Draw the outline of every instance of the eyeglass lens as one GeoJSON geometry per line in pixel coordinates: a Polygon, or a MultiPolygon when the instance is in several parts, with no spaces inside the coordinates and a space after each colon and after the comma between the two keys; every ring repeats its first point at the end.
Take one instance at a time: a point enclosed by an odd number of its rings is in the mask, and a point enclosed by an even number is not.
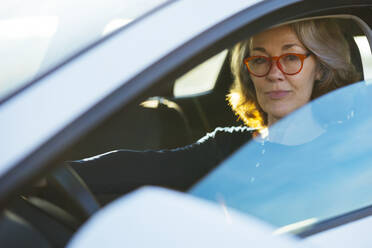
{"type": "MultiPolygon", "coordinates": [[[[294,54],[285,54],[287,55],[280,56],[279,61],[280,67],[279,67],[284,73],[291,74],[297,73],[301,68],[302,64],[301,58],[298,56],[294,54]]],[[[267,74],[269,70],[270,70],[272,65],[271,58],[262,56],[260,57],[254,58],[248,61],[248,64],[249,68],[254,74],[259,75],[263,75],[267,74]]]]}

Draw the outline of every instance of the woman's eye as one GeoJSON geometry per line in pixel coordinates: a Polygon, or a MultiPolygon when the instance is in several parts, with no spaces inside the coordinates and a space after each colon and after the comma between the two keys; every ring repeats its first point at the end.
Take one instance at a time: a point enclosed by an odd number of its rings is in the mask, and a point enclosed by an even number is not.
{"type": "Polygon", "coordinates": [[[298,56],[291,54],[284,56],[284,60],[287,61],[298,61],[299,60],[298,56]]]}
{"type": "Polygon", "coordinates": [[[253,64],[258,64],[256,65],[260,64],[263,64],[267,62],[267,60],[263,58],[255,58],[254,60],[253,58],[253,62],[252,60],[253,64]]]}

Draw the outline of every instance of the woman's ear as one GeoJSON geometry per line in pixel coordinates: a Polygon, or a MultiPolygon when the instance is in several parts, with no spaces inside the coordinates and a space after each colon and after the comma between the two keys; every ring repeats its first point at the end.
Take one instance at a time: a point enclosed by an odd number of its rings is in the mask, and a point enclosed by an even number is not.
{"type": "Polygon", "coordinates": [[[320,62],[318,62],[318,65],[316,69],[315,81],[321,82],[325,80],[327,79],[325,78],[327,78],[330,71],[329,70],[327,67],[327,66],[320,62]]]}
{"type": "Polygon", "coordinates": [[[321,81],[322,77],[323,77],[323,73],[321,68],[322,68],[321,64],[318,62],[318,64],[316,68],[315,79],[315,81],[321,81]]]}

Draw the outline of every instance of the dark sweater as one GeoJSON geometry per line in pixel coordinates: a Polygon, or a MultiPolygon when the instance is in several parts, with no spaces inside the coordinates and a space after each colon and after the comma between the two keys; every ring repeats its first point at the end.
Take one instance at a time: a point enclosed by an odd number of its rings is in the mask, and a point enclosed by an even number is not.
{"type": "Polygon", "coordinates": [[[158,185],[172,188],[180,190],[186,190],[198,180],[222,161],[241,145],[252,138],[253,129],[246,127],[231,127],[227,128],[216,128],[214,132],[208,134],[195,143],[184,147],[169,150],[149,151],[118,150],[81,160],[68,162],[83,179],[94,193],[103,194],[122,194],[143,185],[158,185]]]}

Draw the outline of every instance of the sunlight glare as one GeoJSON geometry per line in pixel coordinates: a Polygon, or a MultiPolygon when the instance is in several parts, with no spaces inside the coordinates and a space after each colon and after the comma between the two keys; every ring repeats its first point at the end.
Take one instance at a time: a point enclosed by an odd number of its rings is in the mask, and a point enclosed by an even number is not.
{"type": "Polygon", "coordinates": [[[111,33],[120,28],[128,24],[133,20],[131,19],[115,19],[111,21],[105,26],[105,27],[103,31],[102,35],[105,36],[110,33],[111,33]]]}

